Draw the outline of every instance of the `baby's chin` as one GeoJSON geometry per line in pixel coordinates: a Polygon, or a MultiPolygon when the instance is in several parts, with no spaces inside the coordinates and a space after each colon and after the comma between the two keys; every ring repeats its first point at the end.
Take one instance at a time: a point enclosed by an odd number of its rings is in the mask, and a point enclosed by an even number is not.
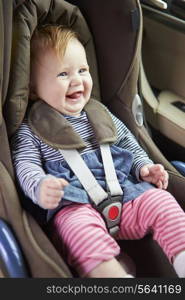
{"type": "Polygon", "coordinates": [[[83,98],[84,99],[80,98],[82,99],[69,99],[69,101],[66,101],[66,105],[65,110],[67,115],[67,112],[74,115],[78,114],[79,115],[88,101],[87,101],[83,98]]]}
{"type": "Polygon", "coordinates": [[[68,107],[70,108],[60,110],[61,113],[68,116],[79,117],[83,109],[81,106],[78,110],[76,107],[76,110],[73,106],[72,108],[68,107]]]}

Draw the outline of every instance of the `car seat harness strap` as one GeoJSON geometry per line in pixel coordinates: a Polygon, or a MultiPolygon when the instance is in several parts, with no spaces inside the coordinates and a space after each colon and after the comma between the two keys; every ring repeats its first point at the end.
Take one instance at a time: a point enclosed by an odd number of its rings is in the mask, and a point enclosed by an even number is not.
{"type": "Polygon", "coordinates": [[[110,149],[109,144],[101,144],[100,148],[101,152],[102,159],[105,173],[106,182],[111,193],[111,196],[122,195],[123,193],[122,189],[117,178],[117,177],[110,149]]]}
{"type": "Polygon", "coordinates": [[[118,181],[114,166],[110,149],[109,144],[101,144],[100,147],[105,174],[106,181],[108,189],[106,193],[94,176],[88,167],[79,153],[76,149],[59,149],[59,150],[70,167],[79,180],[93,202],[94,206],[103,216],[110,234],[113,236],[118,232],[121,215],[122,206],[122,202],[123,192],[118,181]]]}

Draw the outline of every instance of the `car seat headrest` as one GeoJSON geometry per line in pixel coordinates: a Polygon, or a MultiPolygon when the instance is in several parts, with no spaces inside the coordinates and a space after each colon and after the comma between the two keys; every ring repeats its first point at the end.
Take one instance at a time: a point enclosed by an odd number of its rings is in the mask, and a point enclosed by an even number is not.
{"type": "Polygon", "coordinates": [[[30,67],[30,39],[36,27],[47,24],[52,24],[65,25],[70,27],[77,32],[78,32],[86,50],[87,54],[88,62],[92,71],[92,75],[94,82],[94,86],[92,95],[98,99],[99,99],[99,92],[97,71],[95,53],[91,35],[85,20],[77,7],[70,4],[65,1],[53,0],[29,0],[22,3],[17,7],[14,14],[13,29],[12,54],[9,86],[7,96],[4,107],[4,114],[7,126],[7,130],[10,137],[20,125],[24,117],[27,108],[28,102],[30,67]]]}

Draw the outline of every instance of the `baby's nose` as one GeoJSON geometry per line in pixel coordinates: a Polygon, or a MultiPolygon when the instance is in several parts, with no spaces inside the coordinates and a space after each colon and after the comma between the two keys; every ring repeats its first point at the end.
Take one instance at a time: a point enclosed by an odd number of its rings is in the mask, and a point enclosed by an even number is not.
{"type": "Polygon", "coordinates": [[[78,74],[77,74],[73,76],[71,80],[71,86],[81,85],[82,81],[81,76],[78,74]]]}

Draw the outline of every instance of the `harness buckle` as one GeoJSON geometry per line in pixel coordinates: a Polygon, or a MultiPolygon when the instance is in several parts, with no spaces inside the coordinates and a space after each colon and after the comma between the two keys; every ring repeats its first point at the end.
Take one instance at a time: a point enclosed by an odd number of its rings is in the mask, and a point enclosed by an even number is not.
{"type": "Polygon", "coordinates": [[[119,230],[119,226],[118,226],[120,222],[122,206],[122,195],[115,196],[111,196],[109,192],[108,194],[108,198],[104,200],[99,204],[96,207],[97,210],[101,213],[103,217],[107,227],[110,234],[110,235],[115,236],[119,230]]]}

